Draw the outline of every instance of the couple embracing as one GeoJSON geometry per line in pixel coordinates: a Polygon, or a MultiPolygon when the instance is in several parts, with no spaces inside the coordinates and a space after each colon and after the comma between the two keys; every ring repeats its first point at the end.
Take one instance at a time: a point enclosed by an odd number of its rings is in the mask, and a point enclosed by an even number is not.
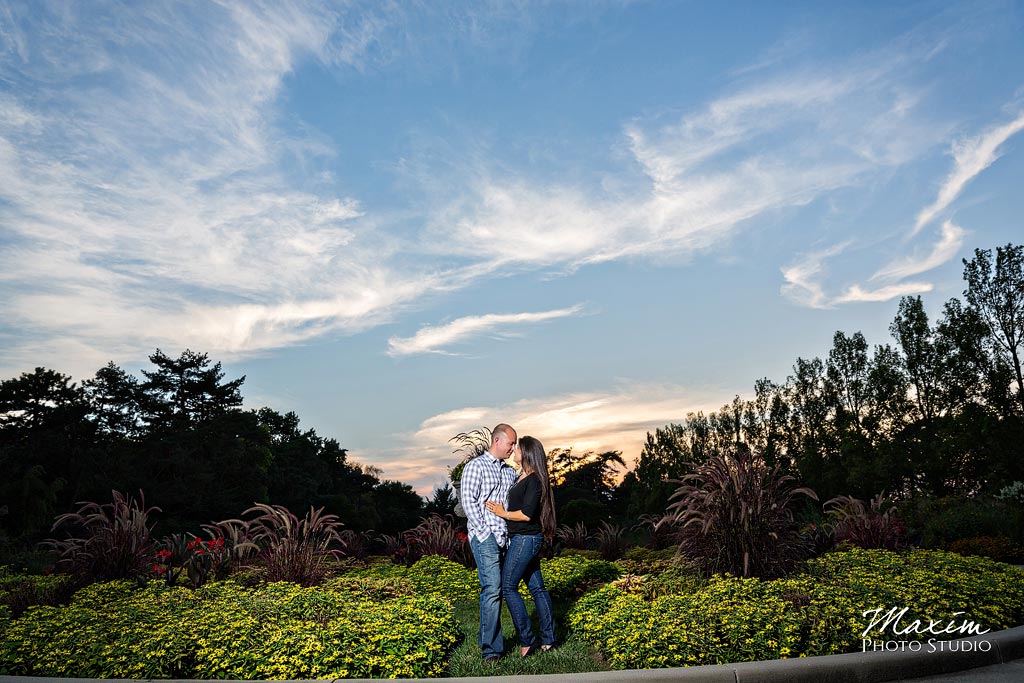
{"type": "Polygon", "coordinates": [[[506,423],[493,428],[490,448],[480,456],[468,462],[463,470],[460,499],[466,514],[470,545],[477,565],[481,589],[479,642],[485,663],[492,664],[500,659],[504,651],[500,620],[501,601],[504,597],[520,640],[522,657],[528,656],[538,650],[550,650],[556,646],[551,598],[545,587],[540,569],[539,555],[545,536],[551,536],[555,529],[555,513],[544,448],[536,438],[525,436],[517,442],[516,431],[506,423]],[[524,601],[518,590],[519,582],[524,579],[533,598],[541,630],[539,641],[534,635],[524,601]],[[520,467],[518,472],[506,462],[510,458],[520,467]]]}

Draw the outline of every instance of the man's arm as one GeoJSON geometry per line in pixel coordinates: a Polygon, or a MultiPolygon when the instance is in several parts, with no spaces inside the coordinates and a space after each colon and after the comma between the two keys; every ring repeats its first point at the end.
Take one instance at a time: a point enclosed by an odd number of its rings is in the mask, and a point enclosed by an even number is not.
{"type": "Polygon", "coordinates": [[[483,518],[483,514],[490,514],[483,511],[482,501],[483,477],[479,465],[474,459],[467,463],[463,470],[460,492],[462,506],[471,527],[478,529],[486,529],[487,526],[483,518]]]}

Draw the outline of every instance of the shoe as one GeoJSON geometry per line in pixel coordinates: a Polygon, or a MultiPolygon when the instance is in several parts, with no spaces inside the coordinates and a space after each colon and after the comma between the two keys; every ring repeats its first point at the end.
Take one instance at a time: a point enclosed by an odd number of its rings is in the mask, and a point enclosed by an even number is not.
{"type": "Polygon", "coordinates": [[[548,652],[556,650],[558,647],[558,643],[553,643],[551,644],[545,644],[540,646],[540,650],[544,652],[548,652]]]}
{"type": "Polygon", "coordinates": [[[537,652],[540,646],[536,642],[527,647],[521,649],[521,657],[525,658],[534,654],[537,652]]]}
{"type": "Polygon", "coordinates": [[[493,665],[499,662],[501,658],[499,655],[489,655],[482,660],[485,665],[493,665]]]}

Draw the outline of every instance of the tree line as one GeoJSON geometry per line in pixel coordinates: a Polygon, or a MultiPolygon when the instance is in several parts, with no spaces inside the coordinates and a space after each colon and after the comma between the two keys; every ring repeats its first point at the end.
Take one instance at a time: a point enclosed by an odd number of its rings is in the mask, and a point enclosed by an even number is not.
{"type": "Polygon", "coordinates": [[[649,434],[635,468],[625,477],[614,498],[624,517],[663,513],[675,485],[666,481],[686,475],[689,463],[704,462],[710,454],[733,448],[750,449],[818,492],[821,501],[842,494],[866,499],[884,490],[899,499],[919,495],[939,497],[996,493],[1016,481],[1024,481],[1024,380],[1021,366],[1024,331],[1024,247],[1010,244],[992,251],[976,249],[973,258],[964,262],[965,297],[947,300],[937,320],[930,320],[921,297],[903,297],[889,329],[893,340],[871,346],[862,333],[836,332],[826,358],[797,358],[791,374],[781,383],[767,378],[756,380],[752,400],[736,399],[713,414],[691,413],[681,424],[670,424],[649,434]]]}
{"type": "Polygon", "coordinates": [[[147,504],[161,508],[158,533],[174,533],[198,529],[200,524],[235,517],[258,501],[271,501],[297,511],[323,506],[342,517],[349,529],[396,533],[416,525],[422,512],[422,499],[405,483],[381,479],[380,470],[353,462],[337,441],[302,428],[295,412],[281,413],[271,409],[243,410],[241,388],[245,378],[226,380],[220,363],[211,363],[208,355],[187,350],[175,359],[158,349],[149,359],[154,366],[137,378],[111,362],[79,386],[68,376],[44,367],[0,383],[0,529],[10,542],[29,543],[46,535],[56,515],[73,509],[78,501],[108,501],[112,490],[144,492],[147,504]]]}

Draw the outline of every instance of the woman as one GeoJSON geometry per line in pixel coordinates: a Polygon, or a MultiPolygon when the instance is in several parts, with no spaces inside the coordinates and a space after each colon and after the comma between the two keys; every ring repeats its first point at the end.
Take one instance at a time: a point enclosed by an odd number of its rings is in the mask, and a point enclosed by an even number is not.
{"type": "Polygon", "coordinates": [[[540,569],[539,555],[545,536],[552,538],[556,527],[553,498],[550,485],[545,450],[539,440],[529,436],[523,436],[513,452],[513,460],[520,468],[520,474],[508,493],[507,508],[492,501],[485,503],[489,511],[507,520],[509,539],[502,575],[502,592],[522,646],[520,655],[524,657],[533,654],[538,648],[548,652],[556,647],[551,597],[545,587],[540,569]],[[525,578],[534,601],[540,624],[541,636],[540,644],[535,640],[525,603],[518,591],[519,582],[525,578]]]}

